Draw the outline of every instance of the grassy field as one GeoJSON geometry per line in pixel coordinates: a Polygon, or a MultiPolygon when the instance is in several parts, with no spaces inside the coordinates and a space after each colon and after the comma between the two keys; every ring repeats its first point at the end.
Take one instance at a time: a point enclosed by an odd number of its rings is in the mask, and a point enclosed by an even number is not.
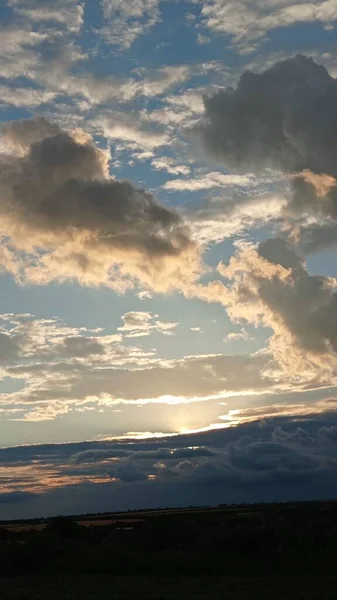
{"type": "Polygon", "coordinates": [[[172,577],[168,578],[154,577],[125,577],[89,576],[54,577],[0,578],[0,596],[2,600],[132,600],[257,600],[314,600],[337,599],[337,577],[331,577],[319,579],[306,575],[287,577],[219,577],[172,577]]]}
{"type": "Polygon", "coordinates": [[[48,521],[44,530],[12,530],[6,526],[0,529],[0,600],[153,600],[314,600],[337,599],[337,503],[315,503],[256,506],[226,510],[172,511],[150,513],[137,520],[132,513],[126,528],[124,519],[98,527],[94,518],[86,519],[86,526],[79,525],[76,520],[59,517],[48,521]]]}

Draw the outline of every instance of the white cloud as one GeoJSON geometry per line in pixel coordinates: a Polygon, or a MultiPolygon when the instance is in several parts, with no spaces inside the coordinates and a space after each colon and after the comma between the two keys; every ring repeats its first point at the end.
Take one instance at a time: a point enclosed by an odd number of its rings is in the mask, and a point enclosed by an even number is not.
{"type": "Polygon", "coordinates": [[[125,49],[129,48],[137,38],[148,33],[153,26],[157,23],[160,17],[159,6],[161,0],[102,0],[101,2],[105,24],[99,30],[107,43],[125,49]]]}
{"type": "Polygon", "coordinates": [[[286,201],[284,196],[264,192],[259,195],[254,196],[249,194],[239,197],[221,198],[211,198],[205,202],[204,206],[196,210],[188,209],[188,214],[190,221],[190,226],[194,237],[201,243],[218,243],[227,238],[241,234],[245,231],[274,221],[275,222],[282,217],[286,201]]]}
{"type": "Polygon", "coordinates": [[[142,152],[146,151],[150,151],[161,146],[166,145],[169,141],[169,134],[161,129],[155,128],[144,113],[135,113],[135,114],[124,112],[124,113],[115,111],[111,116],[104,117],[99,117],[95,124],[97,128],[101,128],[105,136],[109,139],[119,140],[131,145],[134,148],[139,148],[142,152]]]}
{"type": "Polygon", "coordinates": [[[209,44],[211,40],[209,37],[199,33],[197,35],[197,43],[201,45],[209,44]]]}
{"type": "Polygon", "coordinates": [[[199,114],[203,112],[204,108],[203,95],[205,91],[203,88],[199,89],[191,89],[187,90],[180,94],[169,96],[165,98],[165,102],[170,105],[184,109],[186,109],[190,112],[195,114],[199,114]]]}
{"type": "Polygon", "coordinates": [[[164,322],[159,320],[158,314],[142,311],[133,311],[126,313],[122,316],[123,326],[119,327],[118,331],[128,338],[140,337],[147,336],[153,333],[161,333],[164,335],[174,335],[174,330],[178,327],[178,322],[164,322]]]}
{"type": "Polygon", "coordinates": [[[173,158],[165,156],[161,156],[152,160],[151,165],[157,170],[163,170],[171,174],[179,175],[177,174],[188,175],[190,172],[190,168],[186,165],[177,164],[173,158]]]}
{"type": "Polygon", "coordinates": [[[152,299],[152,294],[148,291],[144,291],[146,290],[139,292],[137,295],[140,300],[152,299]]]}
{"type": "Polygon", "coordinates": [[[228,342],[233,341],[246,341],[250,339],[251,339],[248,332],[243,328],[241,328],[240,331],[236,332],[231,332],[226,335],[224,339],[224,341],[228,342]]]}
{"type": "Polygon", "coordinates": [[[41,90],[28,87],[12,87],[0,85],[0,104],[18,107],[34,107],[51,102],[58,95],[54,92],[45,90],[41,90]]]}
{"type": "Polygon", "coordinates": [[[84,8],[82,4],[76,0],[57,0],[57,7],[52,0],[22,0],[8,0],[8,4],[13,8],[16,14],[30,22],[35,23],[56,23],[60,25],[64,25],[72,32],[78,32],[83,24],[84,8]]]}
{"type": "Polygon", "coordinates": [[[240,0],[232,3],[225,0],[199,0],[201,7],[201,19],[204,26],[215,32],[231,36],[236,46],[243,52],[251,52],[255,46],[263,40],[268,32],[276,28],[289,26],[299,23],[320,23],[324,25],[333,24],[337,19],[337,0],[319,0],[315,3],[304,0],[274,0],[270,3],[263,0],[257,0],[253,2],[249,0],[240,0]]]}
{"type": "Polygon", "coordinates": [[[192,191],[190,192],[221,187],[231,187],[235,186],[240,187],[251,187],[257,184],[260,180],[252,173],[244,175],[232,173],[226,174],[219,172],[214,172],[214,171],[198,178],[169,180],[163,185],[164,189],[175,191],[192,191]]]}
{"type": "Polygon", "coordinates": [[[29,29],[13,25],[11,26],[4,26],[0,27],[0,76],[7,79],[13,79],[21,76],[28,75],[38,67],[39,63],[39,57],[36,49],[38,45],[45,41],[48,37],[47,33],[29,31],[29,29]]]}

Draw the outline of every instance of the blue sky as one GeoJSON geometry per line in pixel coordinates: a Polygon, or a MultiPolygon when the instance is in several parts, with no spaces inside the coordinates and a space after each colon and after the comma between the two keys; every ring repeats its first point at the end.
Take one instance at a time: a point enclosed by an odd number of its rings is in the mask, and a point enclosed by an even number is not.
{"type": "MultiPolygon", "coordinates": [[[[336,148],[337,0],[302,1],[222,0],[86,0],[6,0],[0,8],[0,280],[0,448],[76,442],[100,444],[102,438],[157,436],[164,448],[172,436],[208,430],[222,436],[225,448],[229,429],[240,439],[242,426],[281,419],[285,430],[295,428],[297,420],[334,414],[337,381],[336,148]]],[[[0,495],[11,513],[11,495],[26,491],[26,479],[15,478],[17,464],[0,466],[0,495]]],[[[79,495],[86,479],[59,481],[64,494],[74,484],[79,495]]],[[[41,482],[34,483],[33,495],[47,492],[41,482]]],[[[133,461],[132,455],[120,458],[121,469],[133,461]]],[[[152,464],[142,480],[157,473],[152,464]]],[[[29,515],[34,511],[34,497],[29,499],[29,515]]],[[[115,486],[126,482],[115,474],[115,486]]],[[[253,433],[260,440],[258,424],[253,433]]]]}

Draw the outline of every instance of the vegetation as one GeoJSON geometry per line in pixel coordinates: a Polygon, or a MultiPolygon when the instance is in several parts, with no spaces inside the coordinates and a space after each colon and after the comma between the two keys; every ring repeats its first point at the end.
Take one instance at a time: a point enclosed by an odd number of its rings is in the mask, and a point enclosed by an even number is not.
{"type": "Polygon", "coordinates": [[[217,510],[145,513],[141,521],[135,523],[133,513],[129,513],[130,521],[128,525],[126,516],[110,525],[84,527],[76,523],[74,519],[58,517],[47,521],[47,527],[41,531],[17,531],[0,525],[0,576],[44,574],[49,575],[69,574],[114,575],[158,575],[162,576],[179,575],[232,575],[260,576],[272,573],[334,573],[337,556],[337,503],[326,502],[244,507],[223,507],[217,510]]]}

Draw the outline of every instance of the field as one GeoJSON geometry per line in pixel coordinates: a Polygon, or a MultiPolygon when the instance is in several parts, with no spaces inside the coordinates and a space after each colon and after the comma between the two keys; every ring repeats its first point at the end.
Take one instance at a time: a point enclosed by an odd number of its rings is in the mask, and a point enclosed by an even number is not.
{"type": "Polygon", "coordinates": [[[55,600],[95,599],[128,600],[209,600],[213,599],[234,600],[323,600],[337,597],[337,502],[314,502],[310,503],[263,505],[152,511],[134,513],[76,516],[69,518],[59,517],[43,521],[0,524],[0,600],[55,600]]]}

